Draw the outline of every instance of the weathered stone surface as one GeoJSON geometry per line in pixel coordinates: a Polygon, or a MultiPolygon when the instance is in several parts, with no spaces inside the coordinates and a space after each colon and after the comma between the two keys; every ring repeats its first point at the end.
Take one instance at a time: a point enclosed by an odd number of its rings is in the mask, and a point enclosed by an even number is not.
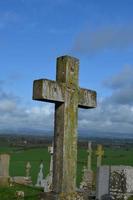
{"type": "Polygon", "coordinates": [[[132,196],[131,195],[133,192],[133,167],[129,166],[112,166],[111,169],[111,173],[110,178],[111,176],[110,185],[110,193],[112,197],[113,200],[123,200],[127,199],[128,196],[132,196]]]}
{"type": "Polygon", "coordinates": [[[55,120],[54,143],[54,156],[53,161],[54,165],[53,174],[53,188],[54,192],[59,193],[72,193],[76,191],[76,179],[77,147],[77,129],[78,111],[78,107],[88,108],[92,108],[96,107],[96,92],[90,90],[80,89],[78,85],[79,61],[78,59],[68,56],[62,56],[57,59],[57,66],[56,81],[42,80],[43,79],[34,81],[33,90],[33,99],[43,101],[55,103],[55,120]]]}
{"type": "Polygon", "coordinates": [[[113,200],[124,200],[128,199],[128,197],[132,195],[133,191],[133,167],[129,166],[100,166],[102,167],[98,168],[97,175],[97,183],[96,187],[97,199],[102,200],[102,199],[106,199],[107,196],[111,198],[113,200]]]}
{"type": "Polygon", "coordinates": [[[36,80],[34,81],[33,94],[33,99],[36,100],[44,101],[52,103],[55,102],[64,102],[63,85],[62,83],[62,85],[54,81],[52,81],[45,79],[39,79],[41,80],[36,80]]]}
{"type": "Polygon", "coordinates": [[[112,200],[125,200],[126,190],[126,177],[124,172],[123,170],[121,171],[112,171],[110,175],[110,194],[112,198],[112,200]]]}
{"type": "Polygon", "coordinates": [[[78,106],[81,108],[95,108],[96,106],[96,92],[94,91],[81,88],[79,90],[79,97],[78,106]]]}
{"type": "Polygon", "coordinates": [[[18,177],[14,177],[10,178],[10,183],[14,184],[15,183],[25,185],[32,185],[32,181],[30,177],[16,176],[18,177]]]}

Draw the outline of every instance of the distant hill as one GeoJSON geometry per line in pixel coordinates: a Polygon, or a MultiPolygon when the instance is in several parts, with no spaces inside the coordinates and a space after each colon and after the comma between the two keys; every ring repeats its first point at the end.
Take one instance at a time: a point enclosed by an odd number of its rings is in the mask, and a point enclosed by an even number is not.
{"type": "MultiPolygon", "coordinates": [[[[116,139],[133,139],[133,134],[129,133],[121,133],[115,132],[117,133],[111,132],[107,132],[109,131],[103,132],[91,130],[78,130],[78,136],[79,138],[88,139],[91,137],[91,138],[95,137],[93,138],[99,138],[103,139],[101,138],[116,139]]],[[[28,135],[41,136],[52,137],[54,134],[52,130],[48,130],[34,129],[30,128],[26,129],[24,128],[20,128],[22,129],[13,129],[9,130],[9,129],[0,130],[0,134],[5,134],[9,135],[7,134],[24,135],[28,135]]]]}

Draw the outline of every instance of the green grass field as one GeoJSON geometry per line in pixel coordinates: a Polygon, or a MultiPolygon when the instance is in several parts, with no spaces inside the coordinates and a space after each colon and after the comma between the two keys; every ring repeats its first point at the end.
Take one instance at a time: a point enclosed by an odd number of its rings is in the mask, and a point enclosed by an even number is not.
{"type": "MultiPolygon", "coordinates": [[[[34,184],[36,183],[37,175],[38,174],[40,161],[43,160],[44,166],[44,176],[48,175],[50,159],[50,155],[48,152],[47,148],[40,148],[28,149],[26,150],[17,148],[1,147],[0,149],[0,153],[8,153],[11,155],[10,170],[10,175],[13,176],[25,176],[25,166],[28,160],[29,161],[30,161],[32,167],[31,170],[31,174],[32,180],[34,184]]],[[[133,166],[133,148],[127,149],[111,149],[107,148],[103,150],[105,150],[105,154],[103,160],[103,164],[108,165],[129,165],[133,166]]],[[[83,165],[84,167],[87,163],[87,153],[85,149],[78,149],[78,153],[77,174],[77,184],[78,186],[81,180],[83,165]]],[[[92,167],[95,172],[96,170],[96,159],[95,152],[93,152],[92,167]]],[[[32,195],[33,194],[35,195],[36,193],[41,191],[34,190],[33,188],[28,188],[26,192],[32,195]]],[[[1,196],[3,194],[2,190],[6,195],[7,193],[5,192],[6,188],[1,188],[0,190],[0,194],[1,196]]],[[[8,189],[11,197],[13,195],[11,195],[14,191],[12,188],[8,189]]],[[[7,200],[6,196],[5,198],[0,196],[0,199],[5,200],[7,200]]],[[[17,189],[18,188],[14,189],[17,190],[17,189]]],[[[30,199],[30,198],[31,197],[27,198],[30,199]]],[[[33,196],[32,199],[34,199],[33,196]]]]}

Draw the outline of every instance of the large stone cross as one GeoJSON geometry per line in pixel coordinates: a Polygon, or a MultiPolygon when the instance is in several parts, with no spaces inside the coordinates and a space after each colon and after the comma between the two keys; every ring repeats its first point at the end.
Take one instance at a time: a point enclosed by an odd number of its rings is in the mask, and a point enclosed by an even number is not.
{"type": "Polygon", "coordinates": [[[76,177],[77,155],[77,136],[78,114],[78,107],[83,108],[92,108],[96,107],[96,93],[95,91],[79,88],[78,84],[79,64],[79,60],[75,58],[68,56],[63,56],[58,58],[57,59],[57,66],[56,81],[53,81],[45,79],[35,80],[33,87],[33,99],[46,102],[55,103],[55,113],[54,136],[54,143],[53,180],[53,191],[57,193],[73,193],[76,189],[76,177]]]}

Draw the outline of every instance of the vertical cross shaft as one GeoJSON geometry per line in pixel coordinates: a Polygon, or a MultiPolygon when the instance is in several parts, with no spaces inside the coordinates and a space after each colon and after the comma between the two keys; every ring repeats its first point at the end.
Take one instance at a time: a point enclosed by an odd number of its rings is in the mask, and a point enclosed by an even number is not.
{"type": "Polygon", "coordinates": [[[78,95],[78,60],[76,59],[67,58],[63,59],[62,57],[57,59],[57,82],[60,82],[65,83],[64,87],[64,103],[56,103],[55,108],[55,127],[54,148],[56,149],[54,157],[54,173],[53,181],[54,191],[59,192],[63,191],[64,192],[70,192],[75,191],[76,187],[76,172],[77,150],[77,123],[78,95]]]}

